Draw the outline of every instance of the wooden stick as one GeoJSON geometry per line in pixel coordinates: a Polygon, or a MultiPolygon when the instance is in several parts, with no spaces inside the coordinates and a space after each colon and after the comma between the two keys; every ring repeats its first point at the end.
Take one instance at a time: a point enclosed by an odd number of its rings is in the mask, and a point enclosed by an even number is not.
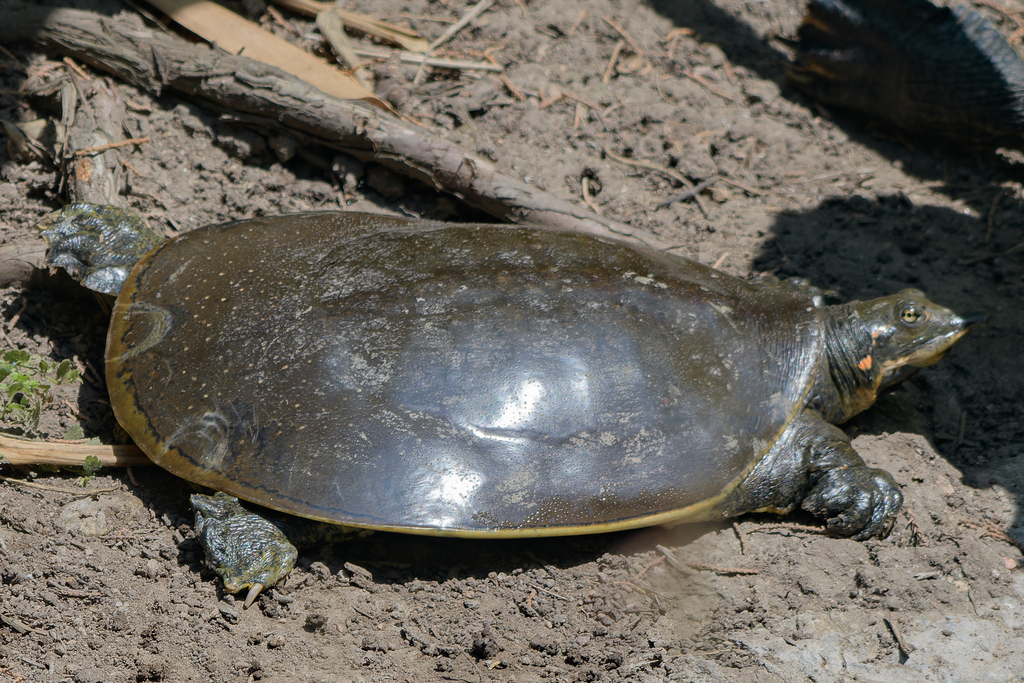
{"type": "Polygon", "coordinates": [[[701,192],[714,184],[720,180],[720,176],[712,176],[693,187],[683,192],[656,204],[654,208],[662,208],[679,201],[683,201],[690,198],[694,198],[701,192]]]}
{"type": "Polygon", "coordinates": [[[413,64],[424,63],[428,66],[438,68],[454,70],[471,70],[495,72],[504,72],[504,66],[489,62],[480,62],[430,57],[425,54],[399,50],[366,48],[362,47],[353,47],[353,52],[358,56],[373,59],[386,59],[393,55],[397,55],[402,63],[413,64]]]}
{"type": "Polygon", "coordinates": [[[157,94],[169,88],[209,102],[219,109],[246,115],[367,161],[374,161],[430,185],[502,220],[617,239],[639,246],[667,250],[671,245],[642,230],[636,229],[556,198],[500,171],[494,164],[420,128],[360,102],[335,98],[276,68],[242,56],[228,54],[141,27],[130,21],[78,10],[32,7],[0,13],[0,43],[31,38],[157,94]]]}
{"type": "MultiPolygon", "coordinates": [[[[451,38],[465,27],[475,18],[492,4],[494,0],[481,0],[455,23],[450,26],[441,36],[431,42],[427,50],[427,55],[431,56],[435,49],[451,38]]],[[[418,85],[422,80],[425,69],[427,65],[424,60],[412,81],[414,85],[418,85]]]]}
{"type": "Polygon", "coordinates": [[[338,59],[345,63],[345,64],[362,87],[373,93],[373,83],[364,64],[359,59],[355,53],[345,33],[343,23],[340,14],[332,9],[323,11],[317,15],[316,22],[320,31],[329,43],[338,59]]]}
{"type": "Polygon", "coordinates": [[[133,138],[82,149],[76,150],[72,153],[76,156],[81,156],[90,155],[117,148],[145,143],[150,141],[150,135],[138,138],[133,138]]]}
{"type": "Polygon", "coordinates": [[[78,444],[20,440],[0,435],[0,457],[11,465],[32,465],[83,466],[87,457],[96,457],[104,466],[124,467],[133,467],[153,464],[137,446],[131,445],[118,446],[78,444]]]}
{"type": "Polygon", "coordinates": [[[450,26],[442,35],[430,43],[428,52],[431,52],[458,33],[482,12],[489,8],[494,0],[481,0],[455,23],[450,26]]]}

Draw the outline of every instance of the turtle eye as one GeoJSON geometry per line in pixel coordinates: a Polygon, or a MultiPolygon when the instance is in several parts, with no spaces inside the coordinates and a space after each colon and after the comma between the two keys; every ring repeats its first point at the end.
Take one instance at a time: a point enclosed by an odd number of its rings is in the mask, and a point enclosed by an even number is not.
{"type": "Polygon", "coordinates": [[[926,314],[923,309],[915,305],[906,305],[900,310],[899,315],[900,321],[904,324],[911,327],[917,326],[925,320],[926,314]]]}

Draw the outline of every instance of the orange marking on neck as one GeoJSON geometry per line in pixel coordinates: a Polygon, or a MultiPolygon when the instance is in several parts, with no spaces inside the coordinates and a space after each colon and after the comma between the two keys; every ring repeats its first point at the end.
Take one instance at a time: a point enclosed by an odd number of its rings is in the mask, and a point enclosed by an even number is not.
{"type": "Polygon", "coordinates": [[[873,359],[871,355],[867,355],[859,362],[857,367],[862,370],[865,371],[869,370],[872,366],[873,362],[873,359]]]}

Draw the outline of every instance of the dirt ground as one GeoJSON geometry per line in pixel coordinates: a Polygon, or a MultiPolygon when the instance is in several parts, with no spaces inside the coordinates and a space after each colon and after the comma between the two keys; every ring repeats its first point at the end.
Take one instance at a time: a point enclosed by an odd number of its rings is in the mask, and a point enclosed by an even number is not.
{"type": "MultiPolygon", "coordinates": [[[[537,681],[663,681],[1024,681],[1024,533],[1020,511],[1024,496],[1024,370],[1022,366],[1024,270],[1024,172],[1011,156],[936,149],[819,108],[784,85],[785,55],[777,37],[793,37],[803,9],[799,0],[501,1],[463,30],[446,46],[452,55],[477,59],[490,49],[508,78],[441,72],[414,86],[415,67],[382,70],[393,102],[435,131],[564,200],[593,203],[603,213],[672,241],[676,252],[743,278],[766,271],[809,279],[848,300],[870,298],[913,286],[960,312],[988,310],[992,323],[845,427],[867,461],[892,473],[907,498],[895,530],[885,541],[853,542],[778,523],[815,524],[809,517],[746,516],[735,523],[540,541],[458,541],[382,534],[305,553],[291,576],[247,611],[220,588],[194,539],[186,485],[154,468],[106,470],[82,490],[76,474],[0,469],[0,681],[537,681]],[[698,182],[720,174],[709,195],[658,209],[655,204],[681,191],[661,168],[698,182]],[[620,40],[627,53],[610,72],[607,65],[620,40]],[[657,545],[679,562],[703,563],[674,569],[657,545]]],[[[225,122],[197,103],[122,87],[134,133],[154,141],[125,153],[125,200],[169,235],[208,223],[300,210],[341,208],[460,220],[481,216],[410,181],[329,151],[308,148],[282,163],[267,136],[225,122]]],[[[40,435],[118,437],[100,380],[106,319],[92,300],[34,290],[1,293],[4,342],[56,359],[73,358],[85,375],[46,406],[40,435]]],[[[29,236],[39,219],[64,202],[59,172],[45,162],[11,159],[0,145],[0,230],[7,241],[29,236]]],[[[46,101],[24,100],[16,91],[27,76],[59,60],[28,45],[8,45],[0,61],[0,119],[60,118],[46,101]]],[[[356,0],[349,7],[436,36],[470,8],[464,0],[356,0]]],[[[282,13],[286,23],[268,22],[281,35],[312,45],[313,27],[300,17],[282,13]]],[[[110,13],[129,10],[99,1],[73,4],[110,13]]],[[[1017,25],[982,7],[1009,34],[1017,25]]]]}

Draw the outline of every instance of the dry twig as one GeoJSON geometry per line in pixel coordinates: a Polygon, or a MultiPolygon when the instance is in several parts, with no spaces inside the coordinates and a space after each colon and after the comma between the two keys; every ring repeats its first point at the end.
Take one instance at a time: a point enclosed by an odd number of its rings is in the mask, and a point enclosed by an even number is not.
{"type": "MultiPolygon", "coordinates": [[[[455,23],[450,26],[441,36],[431,42],[427,50],[427,54],[430,55],[441,45],[449,40],[466,26],[480,14],[491,6],[494,0],[481,0],[455,23]]],[[[426,66],[425,61],[420,67],[413,81],[414,84],[420,84],[426,66]]]]}
{"type": "Polygon", "coordinates": [[[897,642],[898,648],[904,657],[910,657],[908,656],[917,649],[905,640],[900,632],[890,614],[882,618],[888,626],[894,637],[897,642]]]}
{"type": "Polygon", "coordinates": [[[745,555],[746,551],[746,540],[745,535],[743,531],[738,522],[733,522],[732,527],[737,536],[740,545],[741,553],[745,555]]]}
{"type": "Polygon", "coordinates": [[[1024,553],[1024,543],[1015,538],[990,519],[984,519],[981,524],[966,520],[962,522],[968,528],[983,530],[982,537],[987,536],[1004,542],[1018,548],[1024,553]]]}
{"type": "Polygon", "coordinates": [[[584,202],[596,213],[599,215],[602,213],[599,206],[596,203],[593,197],[590,193],[589,186],[589,178],[584,175],[581,180],[582,194],[584,202]]]}
{"type": "Polygon", "coordinates": [[[767,524],[759,525],[752,529],[751,532],[764,533],[771,533],[777,531],[793,531],[820,534],[828,534],[827,528],[799,524],[795,523],[775,523],[773,524],[767,524]]]}
{"type": "Polygon", "coordinates": [[[117,488],[107,488],[87,490],[83,489],[69,489],[65,487],[57,487],[11,477],[0,476],[0,480],[8,482],[13,484],[35,489],[66,494],[78,497],[92,497],[101,494],[114,492],[118,490],[117,488]]]}
{"type": "MultiPolygon", "coordinates": [[[[606,156],[616,162],[650,170],[657,172],[671,179],[675,180],[685,187],[692,190],[695,186],[689,179],[674,170],[641,160],[635,159],[631,159],[617,155],[606,148],[602,148],[606,156]]],[[[694,198],[705,218],[709,217],[707,208],[699,194],[695,194],[694,198]]]]}
{"type": "Polygon", "coordinates": [[[691,198],[695,198],[702,192],[713,185],[721,179],[720,176],[712,176],[693,187],[681,193],[656,204],[654,208],[662,208],[670,205],[676,202],[683,201],[691,198]]]}
{"type": "Polygon", "coordinates": [[[602,15],[602,20],[616,31],[628,43],[635,54],[642,55],[643,52],[630,35],[618,24],[606,15],[602,15]]]}
{"type": "Polygon", "coordinates": [[[500,72],[504,71],[504,67],[492,61],[482,62],[431,57],[425,54],[398,50],[387,50],[362,47],[353,47],[354,55],[371,59],[386,59],[393,55],[397,55],[401,63],[414,64],[424,63],[428,66],[442,69],[466,71],[477,71],[500,72]]]}
{"type": "Polygon", "coordinates": [[[607,66],[602,78],[602,82],[606,84],[610,83],[614,70],[617,61],[626,44],[624,40],[620,40],[615,45],[607,66]]]}
{"type": "Polygon", "coordinates": [[[105,151],[132,145],[137,145],[149,142],[151,138],[148,136],[137,138],[133,138],[77,150],[72,153],[76,156],[83,156],[96,154],[105,151]]]}
{"type": "Polygon", "coordinates": [[[352,47],[345,33],[343,21],[339,13],[331,9],[319,13],[316,17],[316,23],[321,33],[331,46],[337,58],[344,63],[359,83],[369,92],[373,92],[374,85],[365,66],[359,59],[352,47]]]}
{"type": "Polygon", "coordinates": [[[695,82],[713,94],[730,102],[735,102],[735,98],[719,90],[705,80],[705,79],[689,70],[684,70],[683,72],[684,76],[695,82]]]}

